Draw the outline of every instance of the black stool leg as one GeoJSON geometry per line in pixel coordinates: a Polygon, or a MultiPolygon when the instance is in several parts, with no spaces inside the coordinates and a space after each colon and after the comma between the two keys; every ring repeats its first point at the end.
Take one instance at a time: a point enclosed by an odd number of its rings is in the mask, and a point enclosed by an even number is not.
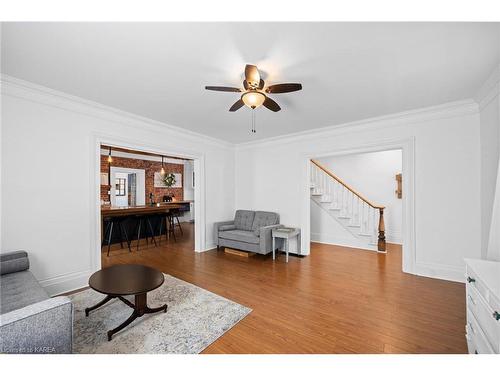
{"type": "Polygon", "coordinates": [[[112,223],[108,222],[107,221],[104,234],[101,245],[101,249],[103,247],[106,241],[107,235],[108,237],[108,232],[110,228],[110,224],[112,223]]]}
{"type": "Polygon", "coordinates": [[[175,229],[174,219],[172,215],[170,218],[170,229],[172,234],[174,238],[175,243],[176,242],[175,229]]]}
{"type": "Polygon", "coordinates": [[[161,245],[162,233],[163,220],[160,216],[159,225],[159,245],[161,245]]]}
{"type": "Polygon", "coordinates": [[[131,252],[130,241],[129,241],[127,233],[124,227],[123,222],[119,221],[121,222],[119,223],[121,235],[123,234],[125,237],[129,251],[130,252],[131,252]]]}
{"type": "Polygon", "coordinates": [[[107,256],[109,256],[111,240],[113,229],[113,225],[114,225],[113,221],[111,221],[110,226],[108,241],[108,247],[107,256]]]}
{"type": "Polygon", "coordinates": [[[183,232],[182,227],[180,223],[179,218],[180,217],[176,216],[174,217],[178,220],[177,221],[181,234],[181,236],[183,236],[183,232]]]}
{"type": "Polygon", "coordinates": [[[165,237],[168,241],[170,239],[170,235],[169,220],[170,220],[168,216],[165,216],[165,237]]]}
{"type": "Polygon", "coordinates": [[[157,245],[156,240],[155,238],[153,229],[150,221],[148,217],[146,217],[146,221],[148,225],[151,232],[153,243],[154,241],[155,248],[157,245]]]}
{"type": "Polygon", "coordinates": [[[141,228],[142,220],[140,217],[138,220],[137,240],[137,251],[139,251],[140,238],[141,228]]]}

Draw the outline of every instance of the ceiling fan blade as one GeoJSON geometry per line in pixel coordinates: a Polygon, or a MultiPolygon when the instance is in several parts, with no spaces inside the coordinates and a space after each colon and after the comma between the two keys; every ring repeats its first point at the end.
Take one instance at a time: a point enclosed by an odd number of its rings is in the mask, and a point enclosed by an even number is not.
{"type": "Polygon", "coordinates": [[[302,89],[302,85],[299,83],[283,83],[281,84],[277,84],[269,86],[266,90],[267,93],[275,94],[280,93],[286,93],[291,92],[298,91],[302,89]]]}
{"type": "Polygon", "coordinates": [[[268,97],[267,96],[265,100],[262,105],[274,112],[277,112],[281,110],[280,106],[272,99],[268,97]]]}
{"type": "Polygon", "coordinates": [[[263,88],[265,84],[264,80],[262,79],[261,78],[259,84],[258,88],[259,90],[263,89],[263,88]]]}
{"type": "Polygon", "coordinates": [[[230,108],[229,110],[230,112],[234,112],[239,109],[244,105],[244,103],[242,99],[240,99],[234,103],[230,108]]]}
{"type": "Polygon", "coordinates": [[[220,86],[205,86],[205,89],[208,90],[216,91],[231,92],[241,92],[241,89],[237,88],[220,86]]]}
{"type": "Polygon", "coordinates": [[[244,89],[247,90],[249,89],[249,86],[246,80],[246,78],[243,82],[244,89]]]}
{"type": "Polygon", "coordinates": [[[245,67],[245,78],[249,86],[251,86],[255,88],[259,86],[260,80],[260,74],[256,66],[254,65],[248,65],[248,63],[245,67]]]}

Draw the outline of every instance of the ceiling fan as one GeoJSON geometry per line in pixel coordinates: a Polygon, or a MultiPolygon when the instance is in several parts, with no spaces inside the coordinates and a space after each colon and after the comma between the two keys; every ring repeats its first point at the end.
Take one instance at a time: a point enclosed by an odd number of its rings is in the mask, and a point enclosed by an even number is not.
{"type": "Polygon", "coordinates": [[[263,79],[261,79],[260,74],[256,66],[247,64],[245,67],[245,79],[243,82],[243,89],[230,87],[216,86],[204,86],[207,90],[242,93],[240,99],[233,104],[228,111],[233,112],[239,109],[244,105],[248,106],[249,108],[254,109],[262,105],[272,111],[277,112],[281,110],[280,106],[266,94],[272,94],[287,93],[303,89],[301,83],[284,83],[271,85],[265,88],[265,83],[263,79]]]}

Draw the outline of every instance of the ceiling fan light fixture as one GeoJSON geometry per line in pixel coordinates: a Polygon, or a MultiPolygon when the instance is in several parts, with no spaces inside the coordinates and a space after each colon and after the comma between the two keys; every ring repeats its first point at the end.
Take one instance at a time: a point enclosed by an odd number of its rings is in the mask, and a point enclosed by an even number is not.
{"type": "Polygon", "coordinates": [[[254,109],[262,105],[267,97],[262,93],[257,91],[251,91],[243,94],[241,98],[245,105],[252,109],[254,109]]]}

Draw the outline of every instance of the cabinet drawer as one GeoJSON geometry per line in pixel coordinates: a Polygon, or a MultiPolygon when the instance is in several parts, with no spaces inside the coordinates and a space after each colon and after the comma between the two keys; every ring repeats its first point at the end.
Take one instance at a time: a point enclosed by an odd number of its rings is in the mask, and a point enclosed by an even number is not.
{"type": "Polygon", "coordinates": [[[495,311],[488,305],[473,284],[469,283],[467,286],[467,306],[473,314],[478,323],[488,340],[491,346],[497,351],[500,349],[500,321],[496,320],[494,316],[495,311]]]}
{"type": "Polygon", "coordinates": [[[474,317],[473,313],[468,309],[467,312],[467,317],[466,336],[469,348],[469,352],[480,354],[495,354],[479,325],[474,317]]]}
{"type": "Polygon", "coordinates": [[[468,287],[470,285],[475,287],[479,293],[480,294],[485,297],[489,294],[488,289],[486,286],[473,270],[471,268],[467,267],[466,279],[466,283],[468,287]]]}

